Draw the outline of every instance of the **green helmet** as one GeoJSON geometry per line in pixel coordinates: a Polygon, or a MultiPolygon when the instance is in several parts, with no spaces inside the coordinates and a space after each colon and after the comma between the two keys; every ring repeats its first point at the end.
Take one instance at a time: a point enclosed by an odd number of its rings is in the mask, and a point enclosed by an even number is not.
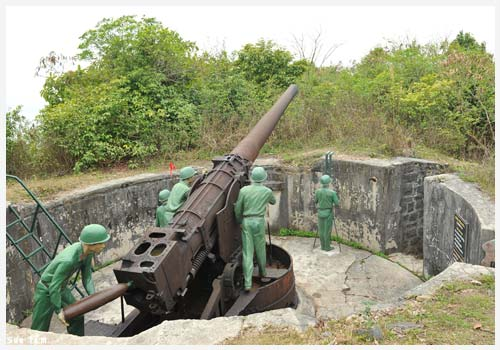
{"type": "Polygon", "coordinates": [[[252,171],[251,176],[251,180],[254,182],[262,182],[266,180],[267,178],[267,173],[263,167],[255,167],[252,171]]]}
{"type": "Polygon", "coordinates": [[[196,170],[193,168],[189,166],[187,167],[185,167],[180,170],[180,179],[183,180],[188,179],[192,177],[197,174],[196,170]]]}
{"type": "Polygon", "coordinates": [[[332,180],[331,179],[329,175],[323,175],[320,179],[320,183],[324,185],[330,184],[332,180]]]}
{"type": "Polygon", "coordinates": [[[107,231],[102,225],[96,224],[91,224],[84,227],[80,234],[79,241],[85,244],[90,244],[90,245],[94,244],[103,243],[109,240],[110,236],[107,231]]]}
{"type": "Polygon", "coordinates": [[[168,200],[170,193],[171,192],[167,189],[165,189],[159,192],[159,200],[160,202],[164,202],[168,200]]]}

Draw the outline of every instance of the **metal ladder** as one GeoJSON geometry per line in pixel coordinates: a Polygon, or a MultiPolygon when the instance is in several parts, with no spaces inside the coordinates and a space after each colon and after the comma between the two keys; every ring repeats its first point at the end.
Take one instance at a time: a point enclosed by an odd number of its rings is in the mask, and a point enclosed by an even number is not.
{"type": "MultiPolygon", "coordinates": [[[[28,225],[17,210],[13,206],[9,204],[8,209],[15,217],[16,219],[6,225],[6,235],[11,244],[15,247],[22,257],[30,266],[35,273],[40,277],[45,269],[55,257],[62,239],[71,244],[73,243],[61,227],[57,223],[38,199],[17,176],[6,174],[7,179],[13,179],[22,186],[26,192],[36,204],[34,212],[26,217],[33,216],[31,223],[28,225]],[[57,240],[53,252],[49,252],[48,248],[43,244],[37,234],[36,226],[40,214],[45,214],[50,223],[53,225],[58,234],[57,240]],[[36,242],[38,247],[31,252],[27,253],[21,248],[20,244],[24,241],[30,238],[36,242]],[[35,266],[31,259],[40,252],[44,253],[48,259],[47,263],[40,267],[35,266]],[[10,234],[8,230],[19,225],[25,234],[16,239],[10,234]]],[[[78,288],[77,283],[79,270],[75,276],[70,288],[70,291],[74,289],[83,297],[83,292],[78,288]]]]}

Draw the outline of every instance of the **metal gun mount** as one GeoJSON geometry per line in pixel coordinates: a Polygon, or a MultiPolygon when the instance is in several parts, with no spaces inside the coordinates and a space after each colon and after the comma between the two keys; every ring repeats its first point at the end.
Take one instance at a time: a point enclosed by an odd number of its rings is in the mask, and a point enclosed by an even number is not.
{"type": "MultiPolygon", "coordinates": [[[[242,141],[227,155],[213,159],[213,169],[196,180],[184,205],[175,215],[170,225],[164,228],[150,228],[123,259],[121,267],[114,270],[117,282],[132,285],[123,293],[126,302],[136,308],[114,332],[113,336],[127,336],[136,334],[165,320],[188,318],[208,319],[219,316],[242,315],[290,306],[295,307],[297,303],[292,260],[289,254],[279,246],[268,246],[268,276],[271,282],[263,283],[254,277],[254,289],[249,293],[242,292],[243,278],[241,264],[241,237],[240,228],[235,219],[233,206],[238,196],[240,188],[248,182],[249,171],[259,152],[287,107],[299,90],[292,84],[242,141]]],[[[80,314],[91,310],[85,308],[86,302],[80,302],[80,314]]]]}

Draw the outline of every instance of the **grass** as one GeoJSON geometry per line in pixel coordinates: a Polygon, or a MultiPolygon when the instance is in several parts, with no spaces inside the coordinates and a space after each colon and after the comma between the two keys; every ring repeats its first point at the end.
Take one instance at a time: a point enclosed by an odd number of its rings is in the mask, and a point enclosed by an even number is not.
{"type": "MultiPolygon", "coordinates": [[[[173,161],[178,169],[187,165],[203,166],[208,169],[212,167],[210,161],[216,154],[199,150],[177,153],[173,159],[156,158],[138,168],[132,169],[124,165],[90,171],[85,173],[45,177],[35,177],[28,179],[21,178],[31,191],[42,201],[50,200],[68,191],[78,188],[83,188],[111,180],[149,172],[154,173],[169,172],[168,164],[173,161]]],[[[285,149],[274,147],[265,148],[268,153],[262,155],[279,156],[285,165],[297,167],[309,167],[319,160],[327,151],[335,150],[334,158],[339,157],[370,158],[386,158],[390,156],[382,149],[376,149],[365,146],[364,145],[332,145],[332,147],[307,149],[301,148],[293,149],[285,149]]],[[[495,164],[494,157],[480,163],[455,159],[430,149],[422,147],[415,147],[415,157],[423,158],[449,164],[451,171],[457,172],[463,180],[477,183],[482,190],[494,200],[494,192],[495,164]]],[[[29,198],[21,187],[11,181],[7,181],[7,200],[14,203],[29,202],[29,198]]]]}
{"type": "MultiPolygon", "coordinates": [[[[40,200],[45,201],[53,199],[65,193],[75,189],[84,188],[108,181],[146,173],[168,173],[170,161],[174,162],[177,170],[189,164],[195,166],[210,167],[212,164],[204,160],[197,160],[197,153],[184,152],[177,155],[176,159],[168,160],[156,159],[151,161],[146,165],[140,168],[131,169],[125,165],[117,166],[110,168],[105,168],[78,174],[71,174],[54,177],[35,177],[27,179],[20,178],[26,185],[40,200]]],[[[7,200],[13,203],[31,202],[31,199],[17,182],[10,180],[7,183],[7,200]]]]}
{"type": "MultiPolygon", "coordinates": [[[[425,159],[448,164],[449,168],[449,172],[455,172],[463,180],[469,182],[476,183],[483,192],[493,200],[495,199],[495,160],[494,155],[487,159],[480,161],[461,160],[443,154],[435,150],[422,146],[417,146],[413,149],[414,153],[412,157],[425,159]]],[[[274,151],[282,158],[284,163],[292,166],[303,167],[311,166],[313,164],[328,151],[335,150],[334,158],[338,157],[371,158],[377,158],[386,159],[393,156],[382,148],[372,148],[360,145],[350,145],[333,145],[327,148],[319,148],[311,150],[298,149],[294,150],[283,150],[282,152],[274,151]]]]}
{"type": "Polygon", "coordinates": [[[442,154],[434,150],[421,146],[416,148],[416,157],[449,164],[450,172],[456,172],[461,179],[468,182],[476,183],[482,191],[486,194],[493,200],[495,200],[495,159],[494,155],[491,157],[478,162],[469,161],[457,159],[442,154]]]}
{"type": "Polygon", "coordinates": [[[495,344],[495,332],[494,275],[485,275],[476,277],[480,284],[463,281],[448,282],[430,298],[423,301],[411,300],[403,306],[390,311],[372,311],[369,304],[361,314],[339,320],[332,320],[319,323],[303,332],[288,328],[270,326],[264,329],[246,329],[239,336],[225,341],[224,345],[240,345],[244,344],[267,345],[271,344],[288,345],[303,345],[307,344],[324,345],[330,344],[337,345],[371,345],[375,344],[386,345],[432,345],[443,344],[458,345],[495,344]],[[370,328],[376,324],[382,331],[382,339],[376,341],[370,336],[357,334],[357,330],[370,328]],[[391,327],[393,323],[410,322],[420,327],[404,331],[391,327]]]}

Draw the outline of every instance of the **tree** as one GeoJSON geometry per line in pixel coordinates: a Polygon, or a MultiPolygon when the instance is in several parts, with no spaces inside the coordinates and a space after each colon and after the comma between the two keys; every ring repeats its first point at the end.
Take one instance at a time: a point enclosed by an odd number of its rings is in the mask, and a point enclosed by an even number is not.
{"type": "Polygon", "coordinates": [[[463,46],[457,49],[451,48],[442,64],[441,74],[443,78],[451,80],[455,83],[453,98],[453,104],[456,111],[467,121],[462,131],[467,137],[465,148],[466,153],[479,155],[483,154],[487,156],[493,152],[495,139],[495,66],[492,55],[476,46],[470,50],[463,50],[463,46]]]}
{"type": "Polygon", "coordinates": [[[39,64],[36,69],[35,76],[45,77],[52,76],[56,76],[60,75],[68,70],[68,66],[73,67],[76,63],[76,57],[67,56],[62,54],[58,54],[52,50],[47,56],[40,58],[39,64]]]}
{"type": "Polygon", "coordinates": [[[19,105],[6,113],[6,170],[8,174],[23,176],[30,170],[30,164],[32,156],[30,151],[29,126],[25,116],[21,113],[22,107],[19,105]]]}
{"type": "Polygon", "coordinates": [[[311,66],[315,65],[319,67],[323,66],[340,45],[341,44],[334,44],[327,47],[325,52],[324,42],[322,37],[323,35],[320,28],[314,36],[310,36],[309,39],[310,44],[307,43],[303,34],[300,37],[293,35],[293,42],[295,49],[298,53],[298,57],[302,60],[306,60],[311,66]]]}
{"type": "Polygon", "coordinates": [[[247,80],[253,81],[262,86],[271,85],[280,88],[286,87],[295,81],[310,65],[305,60],[301,60],[293,62],[293,57],[290,52],[279,47],[271,41],[265,41],[262,39],[255,44],[247,44],[241,50],[237,52],[238,57],[235,62],[236,67],[241,71],[247,80]]]}
{"type": "Polygon", "coordinates": [[[462,30],[450,44],[450,50],[458,50],[473,51],[477,51],[485,53],[486,51],[486,46],[484,42],[479,44],[473,36],[469,33],[464,33],[462,30]]]}
{"type": "Polygon", "coordinates": [[[139,161],[165,150],[173,151],[192,146],[198,137],[199,117],[189,95],[189,85],[193,75],[192,62],[196,48],[194,44],[183,40],[177,33],[165,28],[156,20],[149,18],[136,19],[130,15],[115,19],[103,19],[96,28],[88,31],[82,35],[77,58],[88,62],[87,68],[49,76],[42,91],[42,95],[49,104],[38,116],[46,139],[52,140],[59,151],[71,156],[76,171],[91,167],[110,165],[123,160],[133,166],[139,161]]]}

